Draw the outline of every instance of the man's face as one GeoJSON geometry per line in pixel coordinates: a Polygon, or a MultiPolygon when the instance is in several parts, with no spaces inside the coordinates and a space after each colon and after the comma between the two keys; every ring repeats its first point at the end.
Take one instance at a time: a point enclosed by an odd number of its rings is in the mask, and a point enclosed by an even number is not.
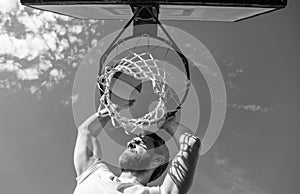
{"type": "Polygon", "coordinates": [[[133,138],[130,142],[127,143],[127,149],[123,152],[119,158],[119,162],[120,166],[122,169],[131,170],[147,170],[151,162],[154,151],[153,149],[154,147],[153,139],[151,137],[147,136],[141,136],[133,138]]]}

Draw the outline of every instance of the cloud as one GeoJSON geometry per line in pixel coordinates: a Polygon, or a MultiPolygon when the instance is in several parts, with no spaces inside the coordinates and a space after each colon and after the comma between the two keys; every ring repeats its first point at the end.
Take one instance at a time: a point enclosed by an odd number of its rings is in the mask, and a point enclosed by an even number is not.
{"type": "Polygon", "coordinates": [[[58,81],[62,79],[66,76],[63,72],[61,68],[60,70],[54,68],[54,69],[51,70],[50,73],[51,78],[55,80],[56,81],[58,81]]]}
{"type": "Polygon", "coordinates": [[[243,69],[236,69],[235,71],[231,72],[228,73],[228,77],[230,78],[234,78],[238,76],[238,75],[243,73],[243,69]]]}
{"type": "Polygon", "coordinates": [[[19,0],[0,0],[0,12],[7,13],[12,11],[18,9],[19,5],[20,5],[19,0]]]}
{"type": "Polygon", "coordinates": [[[61,100],[61,104],[66,105],[64,106],[68,106],[77,102],[78,102],[79,95],[77,94],[72,95],[69,99],[65,100],[61,100]]]}
{"type": "Polygon", "coordinates": [[[241,110],[255,112],[259,112],[264,113],[268,111],[268,108],[267,107],[263,107],[259,105],[251,104],[241,104],[233,103],[235,104],[230,104],[227,106],[234,108],[240,109],[241,110]]]}
{"type": "Polygon", "coordinates": [[[34,80],[39,79],[39,73],[36,68],[26,68],[28,69],[23,69],[19,71],[17,75],[18,75],[19,79],[24,80],[34,80]]]}
{"type": "Polygon", "coordinates": [[[79,25],[75,25],[71,27],[70,26],[69,32],[77,34],[81,33],[83,29],[83,27],[79,25]]]}
{"type": "Polygon", "coordinates": [[[72,104],[76,103],[78,100],[79,95],[77,94],[71,96],[72,104]]]}
{"type": "Polygon", "coordinates": [[[7,72],[14,73],[17,77],[18,79],[25,80],[35,80],[39,78],[39,73],[37,69],[35,68],[29,68],[21,69],[18,67],[22,66],[18,63],[11,60],[7,60],[6,63],[3,63],[2,61],[0,68],[0,72],[7,72]]]}
{"type": "MultiPolygon", "coordinates": [[[[16,13],[16,17],[11,16],[7,13],[0,13],[2,20],[0,20],[0,72],[4,73],[4,74],[8,72],[16,76],[17,80],[10,79],[9,82],[29,80],[35,80],[39,79],[40,75],[50,68],[53,68],[53,60],[59,60],[64,59],[64,50],[69,48],[68,40],[64,38],[59,42],[57,32],[64,33],[68,27],[57,24],[57,19],[59,18],[63,20],[71,20],[66,17],[47,12],[35,11],[35,14],[28,14],[25,9],[20,11],[16,13]],[[17,18],[15,20],[11,18],[17,18]]],[[[62,70],[53,69],[50,74],[51,81],[58,81],[66,77],[62,70]]],[[[17,1],[0,1],[1,8],[5,7],[5,11],[11,9],[17,1]]],[[[40,85],[50,88],[54,85],[51,83],[47,83],[40,85]]],[[[28,89],[32,93],[36,93],[37,89],[34,87],[28,89]]],[[[3,82],[2,84],[5,88],[9,88],[7,84],[3,82]]],[[[79,27],[74,30],[80,31],[79,27]]]]}
{"type": "MultiPolygon", "coordinates": [[[[61,25],[57,24],[57,19],[68,21],[71,19],[68,17],[59,15],[48,12],[36,11],[38,13],[29,15],[26,11],[18,12],[17,18],[16,16],[17,21],[11,19],[11,18],[7,13],[1,14],[2,20],[0,20],[0,40],[1,44],[0,51],[0,55],[11,55],[20,59],[27,58],[25,59],[31,60],[40,55],[47,52],[50,50],[56,53],[61,53],[63,49],[68,48],[69,46],[67,40],[63,39],[60,43],[61,47],[57,48],[58,39],[57,34],[66,34],[67,28],[61,25]],[[15,31],[9,28],[6,28],[6,26],[16,29],[18,25],[23,27],[19,31],[15,31]],[[16,34],[21,34],[25,34],[22,36],[16,36],[16,34]]],[[[83,28],[78,25],[74,27],[69,27],[75,32],[81,32],[83,28]]],[[[0,6],[1,2],[5,2],[3,6],[9,7],[9,5],[13,4],[14,0],[10,1],[0,0],[0,6]]],[[[60,58],[62,56],[57,56],[60,58]]]]}
{"type": "Polygon", "coordinates": [[[33,36],[28,34],[24,39],[19,39],[13,36],[9,36],[8,34],[0,34],[0,40],[1,44],[0,51],[0,55],[10,55],[16,57],[20,59],[26,58],[30,60],[36,57],[42,52],[48,48],[46,43],[44,39],[38,36],[33,36]]]}
{"type": "Polygon", "coordinates": [[[194,62],[193,64],[197,67],[199,68],[202,73],[205,73],[211,76],[216,77],[218,76],[218,73],[217,73],[206,65],[199,63],[194,62]]]}

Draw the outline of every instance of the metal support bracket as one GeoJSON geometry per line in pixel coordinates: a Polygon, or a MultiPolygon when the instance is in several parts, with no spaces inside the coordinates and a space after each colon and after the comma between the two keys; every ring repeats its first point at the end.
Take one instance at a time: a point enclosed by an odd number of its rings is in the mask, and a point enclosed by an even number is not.
{"type": "Polygon", "coordinates": [[[157,20],[159,13],[159,5],[157,4],[144,5],[134,4],[130,4],[133,13],[136,13],[136,16],[134,17],[133,24],[133,35],[136,36],[147,34],[156,37],[157,35],[157,20]]]}

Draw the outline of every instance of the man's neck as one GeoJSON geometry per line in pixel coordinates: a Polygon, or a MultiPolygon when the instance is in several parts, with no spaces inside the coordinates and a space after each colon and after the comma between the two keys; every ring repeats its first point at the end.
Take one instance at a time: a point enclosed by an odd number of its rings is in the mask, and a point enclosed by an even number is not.
{"type": "Polygon", "coordinates": [[[148,178],[148,173],[146,172],[142,174],[138,174],[134,172],[128,171],[124,171],[126,172],[122,172],[119,177],[120,179],[127,180],[130,182],[137,182],[143,185],[147,185],[149,177],[148,178]]]}

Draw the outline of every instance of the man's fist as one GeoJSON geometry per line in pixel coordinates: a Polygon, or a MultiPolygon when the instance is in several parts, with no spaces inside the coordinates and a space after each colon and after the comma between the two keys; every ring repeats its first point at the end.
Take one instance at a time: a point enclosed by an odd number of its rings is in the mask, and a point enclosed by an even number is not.
{"type": "Polygon", "coordinates": [[[98,118],[100,116],[101,117],[105,117],[109,116],[110,112],[109,112],[108,108],[107,108],[103,106],[101,106],[101,103],[98,108],[97,112],[98,118]]]}

